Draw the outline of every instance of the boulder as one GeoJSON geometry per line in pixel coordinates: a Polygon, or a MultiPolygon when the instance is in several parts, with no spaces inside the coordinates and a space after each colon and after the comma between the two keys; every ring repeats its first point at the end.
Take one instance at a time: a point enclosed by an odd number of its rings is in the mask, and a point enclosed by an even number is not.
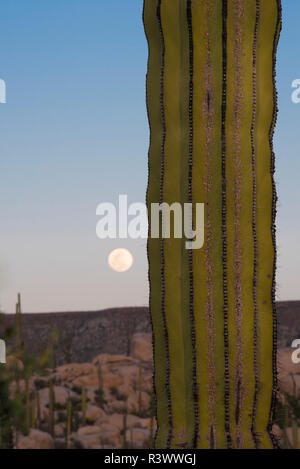
{"type": "Polygon", "coordinates": [[[139,400],[139,392],[136,392],[130,395],[127,401],[127,408],[130,414],[131,413],[137,413],[141,410],[142,411],[149,409],[150,405],[150,395],[142,391],[140,398],[141,408],[138,407],[140,407],[139,400]]]}
{"type": "Polygon", "coordinates": [[[24,436],[20,438],[19,443],[18,441],[17,449],[54,449],[54,441],[50,434],[35,429],[31,429],[28,435],[29,436],[24,436]]]}
{"type": "Polygon", "coordinates": [[[69,397],[72,398],[76,397],[76,395],[65,388],[66,387],[60,386],[54,386],[55,404],[56,404],[62,407],[66,407],[69,397]]]}
{"type": "Polygon", "coordinates": [[[130,414],[127,417],[127,424],[128,428],[134,428],[132,427],[143,428],[147,428],[144,422],[149,419],[143,419],[137,416],[130,414]]]}
{"type": "Polygon", "coordinates": [[[120,395],[128,397],[130,394],[134,392],[133,386],[127,383],[124,383],[118,387],[118,393],[119,397],[120,395]]]}
{"type": "Polygon", "coordinates": [[[115,367],[119,368],[123,366],[128,366],[136,362],[135,361],[135,360],[130,357],[129,357],[122,355],[117,355],[101,354],[97,356],[96,356],[93,361],[93,365],[97,366],[99,363],[102,367],[102,369],[108,368],[115,367]]]}
{"type": "Polygon", "coordinates": [[[87,407],[85,416],[87,421],[94,423],[94,422],[99,421],[105,420],[107,417],[104,411],[98,407],[97,407],[93,405],[88,405],[87,407]]]}
{"type": "Polygon", "coordinates": [[[103,387],[106,388],[117,388],[122,385],[124,384],[124,378],[121,374],[115,373],[104,373],[102,378],[103,382],[103,387]]]}
{"type": "Polygon", "coordinates": [[[110,448],[115,448],[120,447],[120,433],[118,429],[110,428],[102,429],[97,434],[81,435],[77,434],[70,436],[75,448],[80,449],[88,449],[103,448],[105,444],[110,448]]]}
{"type": "Polygon", "coordinates": [[[84,385],[88,388],[89,387],[98,387],[98,377],[96,373],[91,373],[91,374],[80,376],[74,379],[73,382],[74,385],[81,387],[84,385]]]}
{"type": "Polygon", "coordinates": [[[150,432],[148,430],[144,429],[136,428],[134,428],[126,431],[126,438],[127,442],[131,442],[131,440],[135,447],[140,448],[146,447],[145,446],[146,442],[148,441],[150,436],[150,432]]]}
{"type": "Polygon", "coordinates": [[[124,424],[123,425],[124,420],[124,416],[123,414],[115,413],[114,414],[108,415],[107,418],[107,424],[111,426],[112,428],[116,428],[120,430],[119,431],[123,428],[124,424]]]}
{"type": "MultiPolygon", "coordinates": [[[[135,415],[129,414],[128,414],[126,418],[126,424],[127,428],[137,428],[150,429],[151,423],[151,422],[150,418],[141,418],[135,415]]],[[[123,414],[113,413],[115,414],[108,415],[107,418],[107,422],[111,425],[122,430],[124,425],[124,416],[123,414]]],[[[153,423],[153,428],[155,429],[156,424],[154,420],[153,423]]]]}
{"type": "Polygon", "coordinates": [[[115,400],[110,404],[109,409],[114,413],[124,413],[126,410],[127,412],[127,405],[126,401],[115,400]]]}
{"type": "Polygon", "coordinates": [[[97,370],[95,366],[91,363],[84,363],[80,364],[68,364],[61,366],[57,368],[54,376],[57,382],[72,383],[80,386],[80,378],[85,377],[90,377],[86,380],[93,380],[97,378],[97,370]]]}
{"type": "MultiPolygon", "coordinates": [[[[77,394],[63,386],[54,386],[55,402],[55,404],[61,406],[59,407],[65,408],[67,404],[67,402],[69,398],[73,401],[77,402],[81,399],[80,398],[77,394]]],[[[40,390],[39,391],[40,402],[41,408],[47,408],[49,404],[49,388],[44,388],[40,390]]]]}
{"type": "Polygon", "coordinates": [[[99,435],[91,435],[81,436],[77,434],[71,436],[71,441],[75,448],[76,449],[91,449],[96,446],[100,445],[100,440],[99,435]]]}
{"type": "Polygon", "coordinates": [[[79,436],[83,436],[96,435],[100,433],[101,432],[101,428],[98,426],[88,425],[90,426],[85,426],[78,429],[77,434],[79,436]]]}

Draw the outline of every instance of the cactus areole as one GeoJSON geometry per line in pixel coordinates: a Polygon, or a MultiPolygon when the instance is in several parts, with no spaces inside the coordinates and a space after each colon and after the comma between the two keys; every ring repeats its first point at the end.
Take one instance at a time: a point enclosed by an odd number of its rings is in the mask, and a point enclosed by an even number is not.
{"type": "Polygon", "coordinates": [[[149,46],[147,85],[147,104],[150,127],[149,172],[147,195],[148,213],[152,203],[205,203],[205,241],[202,249],[186,250],[184,238],[148,238],[150,300],[155,364],[154,381],[157,403],[156,448],[248,448],[275,448],[277,443],[272,430],[277,385],[276,344],[275,278],[276,256],[275,231],[276,191],[273,177],[274,171],[273,136],[277,111],[275,80],[276,51],[281,27],[281,6],[279,0],[144,0],[144,24],[149,46]]]}

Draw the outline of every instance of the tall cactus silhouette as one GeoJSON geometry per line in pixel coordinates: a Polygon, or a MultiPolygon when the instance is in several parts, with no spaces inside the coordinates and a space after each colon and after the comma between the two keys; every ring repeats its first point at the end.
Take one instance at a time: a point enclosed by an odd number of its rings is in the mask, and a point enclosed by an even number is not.
{"type": "Polygon", "coordinates": [[[275,235],[276,191],[273,177],[274,171],[273,135],[277,112],[275,81],[276,52],[281,26],[281,0],[144,0],[144,24],[149,47],[147,83],[147,104],[150,127],[149,172],[147,199],[149,214],[151,203],[205,203],[205,243],[202,249],[186,250],[185,239],[176,238],[172,232],[169,239],[149,237],[148,246],[151,315],[154,337],[155,381],[158,427],[155,445],[160,448],[272,448],[276,446],[272,425],[277,388],[275,285],[276,252],[275,235]]]}
{"type": "Polygon", "coordinates": [[[16,305],[16,353],[21,356],[24,351],[24,345],[22,331],[22,316],[21,299],[21,295],[22,294],[18,293],[18,299],[16,305]]]}

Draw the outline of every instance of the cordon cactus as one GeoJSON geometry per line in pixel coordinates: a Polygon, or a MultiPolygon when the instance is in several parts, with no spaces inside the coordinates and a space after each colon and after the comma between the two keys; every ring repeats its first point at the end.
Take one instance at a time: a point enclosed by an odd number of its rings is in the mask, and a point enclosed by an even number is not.
{"type": "Polygon", "coordinates": [[[275,274],[276,261],[275,230],[276,193],[273,175],[274,169],[273,135],[277,111],[275,80],[276,51],[281,27],[281,6],[279,0],[144,0],[144,23],[149,46],[147,85],[147,103],[150,126],[149,174],[147,198],[149,212],[151,203],[205,203],[205,241],[202,249],[186,250],[185,239],[176,238],[173,233],[169,239],[149,237],[148,246],[151,315],[154,335],[155,383],[158,426],[156,448],[273,448],[277,443],[271,431],[276,397],[276,341],[275,274]]]}

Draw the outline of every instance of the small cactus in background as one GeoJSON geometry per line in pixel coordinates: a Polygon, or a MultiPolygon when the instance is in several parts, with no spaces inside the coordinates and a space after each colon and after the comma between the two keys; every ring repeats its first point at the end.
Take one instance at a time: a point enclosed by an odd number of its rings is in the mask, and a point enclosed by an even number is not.
{"type": "Polygon", "coordinates": [[[153,393],[151,394],[150,409],[150,438],[149,436],[150,449],[154,448],[154,430],[155,412],[155,394],[153,393]]]}
{"type": "Polygon", "coordinates": [[[135,318],[129,317],[128,316],[125,326],[126,346],[126,352],[127,356],[130,356],[131,352],[132,340],[134,334],[137,326],[137,322],[135,318]]]}
{"type": "Polygon", "coordinates": [[[38,388],[36,391],[36,415],[38,428],[40,427],[41,423],[41,413],[40,396],[40,392],[38,388]]]}
{"type": "Polygon", "coordinates": [[[138,379],[137,383],[138,395],[138,410],[140,416],[142,412],[142,392],[143,376],[142,363],[140,359],[138,369],[138,379]]]}
{"type": "Polygon", "coordinates": [[[31,404],[31,428],[37,428],[37,415],[35,403],[36,403],[36,391],[34,394],[33,402],[31,404]]]}
{"type": "Polygon", "coordinates": [[[131,350],[132,340],[132,336],[131,332],[127,327],[126,330],[126,340],[127,350],[126,355],[129,356],[130,356],[131,350]]]}
{"type": "Polygon", "coordinates": [[[294,404],[292,408],[292,433],[293,445],[293,449],[300,449],[299,442],[299,430],[298,423],[300,415],[299,400],[300,395],[297,395],[297,387],[294,375],[292,373],[293,387],[293,404],[294,404]]]}
{"type": "Polygon", "coordinates": [[[22,375],[24,386],[24,390],[22,400],[25,410],[25,418],[23,424],[23,433],[27,435],[31,427],[32,413],[31,393],[30,390],[30,379],[34,372],[35,364],[35,360],[24,351],[22,359],[23,359],[23,366],[22,375]]]}
{"type": "Polygon", "coordinates": [[[300,449],[299,444],[299,432],[300,410],[300,396],[297,392],[297,387],[295,377],[293,373],[290,374],[293,384],[293,393],[291,394],[285,393],[284,400],[286,416],[283,429],[283,434],[286,447],[290,447],[294,449],[300,449]]]}
{"type": "Polygon", "coordinates": [[[22,314],[21,299],[21,295],[22,294],[18,293],[18,299],[16,305],[16,349],[17,357],[21,356],[23,352],[24,346],[22,331],[22,314]]]}
{"type": "MultiPolygon", "coordinates": [[[[149,175],[147,194],[150,235],[152,230],[151,203],[192,204],[202,203],[205,207],[204,244],[202,249],[186,249],[186,239],[176,237],[172,231],[170,239],[148,237],[148,248],[150,291],[150,306],[154,338],[155,384],[157,399],[158,430],[155,443],[158,448],[272,448],[277,446],[272,430],[277,387],[275,286],[276,250],[275,235],[276,193],[274,179],[273,134],[277,115],[275,80],[276,51],[281,25],[281,0],[144,0],[144,23],[149,46],[147,85],[147,103],[150,126],[149,175]]],[[[193,230],[197,226],[195,209],[192,214],[193,230]]]]}
{"type": "Polygon", "coordinates": [[[131,352],[132,336],[127,329],[126,334],[127,332],[126,342],[127,346],[126,351],[127,349],[126,353],[127,357],[129,357],[131,352]]]}
{"type": "Polygon", "coordinates": [[[22,358],[24,351],[24,345],[22,333],[22,314],[21,301],[21,297],[20,293],[18,293],[16,307],[16,336],[15,355],[16,353],[15,369],[16,391],[17,395],[21,394],[20,393],[20,371],[18,365],[18,359],[22,358]]]}
{"type": "Polygon", "coordinates": [[[70,437],[72,429],[72,403],[70,397],[67,402],[66,422],[66,447],[68,450],[70,443],[70,437]]]}
{"type": "Polygon", "coordinates": [[[126,402],[124,411],[123,416],[123,426],[122,430],[123,442],[122,447],[123,449],[127,449],[128,448],[127,435],[127,428],[128,430],[127,423],[127,413],[128,415],[127,406],[127,402],[126,402]]]}
{"type": "Polygon", "coordinates": [[[53,371],[56,365],[56,346],[58,338],[58,332],[55,330],[51,330],[50,341],[48,353],[49,353],[50,370],[49,385],[49,433],[54,437],[55,417],[55,395],[54,386],[53,371]]]}
{"type": "Polygon", "coordinates": [[[31,426],[31,415],[32,413],[30,396],[29,377],[27,376],[26,375],[24,379],[25,381],[25,396],[26,416],[26,434],[28,433],[31,426]]]}
{"type": "Polygon", "coordinates": [[[81,402],[82,420],[82,425],[84,426],[86,423],[86,400],[87,402],[86,393],[86,388],[85,384],[83,384],[82,389],[81,402]]]}
{"type": "Polygon", "coordinates": [[[134,428],[130,428],[129,433],[130,431],[130,448],[133,449],[134,449],[135,445],[134,444],[133,429],[134,428]]]}
{"type": "Polygon", "coordinates": [[[9,377],[6,371],[6,365],[0,363],[0,449],[12,449],[14,446],[14,444],[17,440],[17,434],[15,422],[16,402],[11,398],[10,387],[11,382],[9,377]]]}
{"type": "Polygon", "coordinates": [[[60,332],[60,345],[62,349],[65,359],[65,363],[69,365],[72,361],[72,354],[73,338],[72,334],[65,332],[67,331],[64,331],[60,332]]]}
{"type": "Polygon", "coordinates": [[[55,416],[55,398],[54,385],[52,375],[49,380],[49,433],[53,436],[54,436],[55,416]]]}
{"type": "Polygon", "coordinates": [[[100,362],[98,362],[97,367],[98,384],[98,388],[96,392],[96,401],[100,408],[102,408],[106,403],[104,396],[103,379],[102,366],[100,362]]]}

